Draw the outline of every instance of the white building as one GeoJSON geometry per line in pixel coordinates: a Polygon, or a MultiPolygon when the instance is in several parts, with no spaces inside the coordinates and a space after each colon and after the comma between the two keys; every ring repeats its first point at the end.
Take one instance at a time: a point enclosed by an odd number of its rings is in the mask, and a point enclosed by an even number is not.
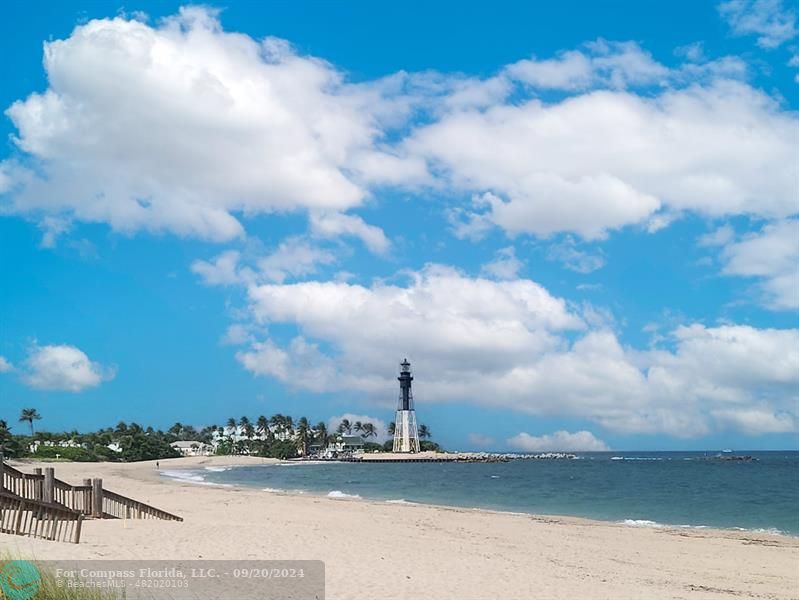
{"type": "Polygon", "coordinates": [[[171,447],[179,451],[184,456],[209,456],[214,454],[214,448],[212,445],[197,441],[185,440],[171,443],[171,447]]]}

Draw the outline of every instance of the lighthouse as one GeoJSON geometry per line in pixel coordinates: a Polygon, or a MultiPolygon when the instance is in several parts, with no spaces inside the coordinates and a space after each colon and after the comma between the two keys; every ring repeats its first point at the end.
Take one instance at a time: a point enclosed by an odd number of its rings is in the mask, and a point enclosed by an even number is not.
{"type": "Polygon", "coordinates": [[[393,451],[400,453],[412,453],[419,452],[420,447],[416,419],[411,388],[413,378],[410,365],[406,357],[400,365],[400,374],[398,378],[400,385],[399,401],[395,419],[395,428],[393,446],[393,451]]]}

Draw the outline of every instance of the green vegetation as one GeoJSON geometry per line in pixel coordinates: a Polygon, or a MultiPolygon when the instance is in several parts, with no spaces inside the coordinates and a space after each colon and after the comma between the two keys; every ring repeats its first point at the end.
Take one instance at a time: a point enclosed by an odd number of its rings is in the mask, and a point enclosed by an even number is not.
{"type": "Polygon", "coordinates": [[[37,600],[113,600],[118,597],[113,591],[90,588],[79,588],[63,585],[65,578],[61,578],[62,585],[58,585],[54,574],[45,567],[35,561],[29,561],[5,555],[0,557],[0,572],[2,576],[0,583],[0,598],[7,598],[4,592],[7,586],[14,590],[15,595],[20,598],[33,598],[37,600]]]}
{"type": "MultiPolygon", "coordinates": [[[[36,431],[32,423],[43,418],[34,407],[21,411],[19,422],[28,424],[31,435],[13,432],[7,421],[0,420],[0,453],[6,457],[49,460],[94,461],[112,461],[127,462],[173,458],[182,454],[170,445],[177,441],[196,442],[196,451],[201,452],[204,445],[221,455],[251,455],[287,459],[310,455],[338,440],[340,435],[359,435],[364,441],[364,451],[392,451],[392,440],[380,445],[374,441],[381,433],[373,423],[343,419],[332,434],[323,421],[314,425],[304,416],[295,421],[291,416],[278,414],[269,417],[262,415],[253,420],[246,416],[228,418],[224,427],[212,425],[200,429],[178,422],[165,431],[130,423],[120,422],[114,427],[86,433],[36,431]]],[[[440,450],[439,445],[429,441],[430,429],[422,424],[419,428],[420,445],[423,450],[440,450]]],[[[393,436],[394,424],[390,423],[388,434],[393,436]]]]}

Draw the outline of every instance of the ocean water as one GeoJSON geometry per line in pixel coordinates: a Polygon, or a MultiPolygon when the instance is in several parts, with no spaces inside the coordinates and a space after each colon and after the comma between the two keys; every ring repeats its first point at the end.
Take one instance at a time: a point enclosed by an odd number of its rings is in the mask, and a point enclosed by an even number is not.
{"type": "Polygon", "coordinates": [[[758,460],[750,462],[709,460],[715,453],[689,452],[619,453],[581,453],[576,460],[516,460],[505,463],[301,463],[206,469],[180,473],[166,472],[166,476],[178,476],[197,483],[246,486],[268,491],[298,491],[338,498],[357,498],[395,502],[413,502],[548,515],[568,515],[625,523],[632,526],[669,526],[739,528],[799,536],[799,452],[747,452],[758,460]]]}

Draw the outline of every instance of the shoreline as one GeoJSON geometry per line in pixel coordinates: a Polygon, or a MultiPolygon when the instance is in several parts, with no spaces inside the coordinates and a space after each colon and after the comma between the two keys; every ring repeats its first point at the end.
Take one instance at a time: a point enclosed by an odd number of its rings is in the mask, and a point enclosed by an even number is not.
{"type": "MultiPolygon", "coordinates": [[[[326,563],[327,598],[363,599],[363,577],[379,583],[380,595],[400,600],[416,595],[446,599],[519,598],[560,599],[663,598],[718,599],[720,593],[780,600],[795,598],[799,579],[794,567],[799,561],[799,540],[789,536],[719,529],[647,528],[569,516],[551,516],[415,503],[405,503],[264,491],[253,487],[204,485],[160,475],[153,463],[55,463],[56,477],[75,482],[84,477],[102,477],[107,488],[182,516],[185,522],[114,520],[86,520],[81,545],[70,545],[0,534],[0,552],[33,559],[299,559],[322,560],[326,563]]],[[[198,457],[160,461],[162,470],[190,470],[283,462],[246,457],[198,457]]],[[[22,468],[29,471],[33,463],[21,463],[22,468]]]]}
{"type": "MultiPolygon", "coordinates": [[[[254,485],[200,481],[168,475],[167,472],[198,472],[197,466],[182,466],[174,469],[160,469],[159,478],[169,482],[183,483],[191,485],[217,487],[223,489],[235,489],[260,492],[289,497],[311,497],[342,501],[354,501],[378,504],[391,504],[430,507],[443,510],[456,510],[494,514],[506,514],[530,517],[536,519],[567,522],[573,519],[584,524],[613,525],[621,527],[681,531],[695,531],[724,534],[758,535],[799,540],[799,534],[789,533],[776,527],[762,528],[748,528],[736,526],[723,527],[704,525],[662,523],[647,519],[604,519],[593,517],[555,513],[538,513],[507,509],[416,501],[403,498],[391,499],[384,499],[345,493],[340,490],[320,491],[300,489],[264,488],[254,485]]],[[[230,464],[225,463],[225,457],[203,457],[217,459],[213,466],[226,469],[234,469],[238,467],[283,464],[291,465],[348,463],[349,461],[326,460],[322,461],[306,461],[267,459],[269,461],[256,464],[238,461],[230,464]]],[[[258,458],[256,457],[237,457],[241,458],[258,458]]]]}

